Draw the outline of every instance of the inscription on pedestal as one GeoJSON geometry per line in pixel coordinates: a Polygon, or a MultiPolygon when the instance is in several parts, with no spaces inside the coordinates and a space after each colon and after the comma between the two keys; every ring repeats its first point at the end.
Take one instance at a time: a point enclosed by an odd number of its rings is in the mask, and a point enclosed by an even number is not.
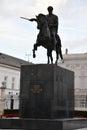
{"type": "Polygon", "coordinates": [[[31,92],[34,93],[41,93],[42,91],[42,89],[40,85],[38,84],[39,85],[35,84],[37,85],[32,85],[31,92]]]}

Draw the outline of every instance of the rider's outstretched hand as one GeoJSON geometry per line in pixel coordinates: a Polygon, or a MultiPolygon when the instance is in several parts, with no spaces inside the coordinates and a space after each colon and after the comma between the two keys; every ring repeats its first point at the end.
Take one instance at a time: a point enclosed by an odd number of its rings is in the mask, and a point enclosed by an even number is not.
{"type": "Polygon", "coordinates": [[[38,21],[34,18],[30,18],[32,19],[29,19],[29,21],[33,22],[34,21],[38,21]]]}

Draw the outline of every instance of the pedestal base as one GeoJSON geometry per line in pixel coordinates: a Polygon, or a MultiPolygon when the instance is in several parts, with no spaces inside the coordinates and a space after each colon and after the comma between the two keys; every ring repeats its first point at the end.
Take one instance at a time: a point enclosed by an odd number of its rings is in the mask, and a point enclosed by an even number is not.
{"type": "Polygon", "coordinates": [[[26,118],[22,119],[24,118],[16,119],[17,118],[13,119],[9,118],[10,119],[0,119],[0,129],[21,129],[36,130],[59,130],[57,129],[62,130],[70,130],[82,128],[86,128],[87,126],[87,119],[73,119],[75,118],[69,119],[27,119],[29,118],[25,119],[26,118]]]}

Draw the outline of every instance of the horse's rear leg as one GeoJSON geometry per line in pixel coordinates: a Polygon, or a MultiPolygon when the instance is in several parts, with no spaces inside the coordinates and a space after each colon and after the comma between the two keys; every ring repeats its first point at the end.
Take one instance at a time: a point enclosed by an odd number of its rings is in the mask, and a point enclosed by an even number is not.
{"type": "Polygon", "coordinates": [[[47,64],[51,63],[50,62],[49,57],[49,51],[47,49],[47,60],[48,58],[47,64]]]}
{"type": "Polygon", "coordinates": [[[53,62],[52,51],[50,53],[51,64],[53,64],[53,62]]]}
{"type": "Polygon", "coordinates": [[[48,62],[49,65],[51,59],[51,64],[53,64],[53,59],[52,54],[52,50],[47,50],[48,62]],[[50,59],[50,60],[49,61],[49,59],[50,59]]]}
{"type": "Polygon", "coordinates": [[[56,52],[56,59],[55,64],[57,64],[59,57],[59,53],[57,49],[56,52]]]}

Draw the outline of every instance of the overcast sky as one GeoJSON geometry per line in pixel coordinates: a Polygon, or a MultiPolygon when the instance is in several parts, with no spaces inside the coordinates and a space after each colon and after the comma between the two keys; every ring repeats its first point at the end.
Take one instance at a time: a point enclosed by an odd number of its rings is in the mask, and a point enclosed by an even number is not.
{"type": "MultiPolygon", "coordinates": [[[[59,34],[61,38],[62,44],[62,50],[64,54],[67,47],[70,54],[73,53],[87,53],[87,0],[0,0],[0,52],[19,58],[26,60],[28,60],[28,58],[25,54],[29,54],[29,60],[34,63],[45,63],[47,62],[46,51],[44,48],[40,47],[38,49],[36,55],[37,53],[37,57],[34,59],[32,58],[32,54],[33,44],[35,43],[38,32],[36,23],[27,21],[20,18],[21,16],[29,18],[31,18],[40,13],[47,14],[47,7],[50,5],[54,7],[54,9],[53,13],[57,15],[59,18],[59,34]]],[[[55,56],[55,52],[53,52],[54,58],[55,56]]]]}

